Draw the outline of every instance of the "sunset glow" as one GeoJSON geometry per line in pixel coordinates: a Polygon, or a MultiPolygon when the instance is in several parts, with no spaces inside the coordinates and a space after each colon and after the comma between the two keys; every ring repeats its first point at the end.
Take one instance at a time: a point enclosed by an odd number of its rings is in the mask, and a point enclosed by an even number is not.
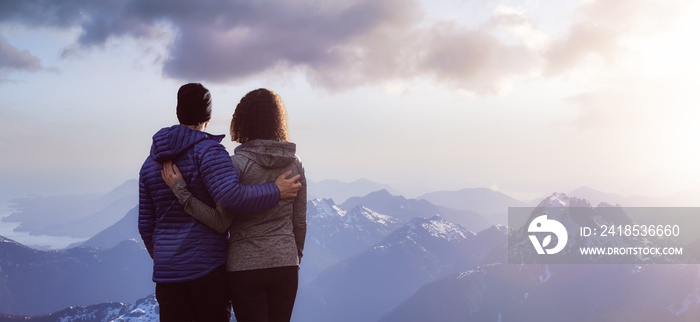
{"type": "Polygon", "coordinates": [[[175,90],[184,82],[202,82],[211,89],[215,106],[210,132],[225,133],[235,104],[248,91],[263,86],[279,92],[289,110],[291,134],[313,180],[334,179],[349,181],[365,178],[392,185],[409,196],[432,190],[454,190],[469,187],[491,187],[526,199],[557,191],[566,192],[581,186],[622,194],[666,195],[695,188],[700,184],[698,141],[698,91],[700,46],[695,39],[700,26],[700,6],[692,1],[510,1],[492,2],[380,0],[321,3],[315,1],[261,2],[254,6],[235,2],[215,5],[178,2],[149,7],[133,1],[91,5],[78,14],[59,15],[60,3],[34,12],[17,3],[0,18],[0,146],[7,152],[0,157],[4,198],[30,193],[52,193],[107,189],[136,176],[154,130],[174,123],[175,90]],[[68,187],[59,183],[76,182],[68,187]]]}

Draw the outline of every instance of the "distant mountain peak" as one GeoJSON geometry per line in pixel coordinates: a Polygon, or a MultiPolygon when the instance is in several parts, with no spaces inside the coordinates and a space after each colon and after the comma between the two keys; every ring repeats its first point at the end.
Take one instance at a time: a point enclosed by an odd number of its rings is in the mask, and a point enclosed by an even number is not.
{"type": "Polygon", "coordinates": [[[345,217],[347,222],[359,221],[364,219],[369,220],[373,222],[385,225],[392,224],[397,224],[401,221],[394,217],[378,213],[369,208],[365,206],[359,205],[349,211],[345,217]]]}
{"type": "Polygon", "coordinates": [[[349,198],[359,196],[364,196],[371,192],[383,189],[388,191],[392,191],[396,194],[396,190],[387,185],[381,184],[365,179],[361,179],[350,183],[337,180],[327,180],[316,182],[308,180],[308,195],[312,198],[323,197],[325,198],[332,197],[336,202],[343,203],[349,198]]]}
{"type": "Polygon", "coordinates": [[[401,200],[406,200],[406,198],[402,196],[398,195],[394,195],[386,189],[379,189],[381,190],[374,191],[369,193],[362,198],[381,199],[390,200],[394,199],[401,200]]]}
{"type": "Polygon", "coordinates": [[[541,201],[537,207],[547,208],[548,207],[592,207],[589,201],[585,199],[574,197],[570,197],[563,193],[554,192],[553,194],[541,201]]]}
{"type": "Polygon", "coordinates": [[[139,185],[138,179],[129,179],[124,182],[118,186],[112,189],[109,193],[120,193],[122,192],[126,194],[133,194],[134,190],[138,189],[138,183],[139,185]]]}
{"type": "Polygon", "coordinates": [[[317,198],[311,201],[315,206],[317,205],[324,204],[332,206],[336,205],[332,198],[317,198]]]}
{"type": "Polygon", "coordinates": [[[508,226],[500,224],[496,224],[486,229],[481,232],[482,233],[486,232],[487,233],[497,233],[508,234],[508,226]]]}
{"type": "Polygon", "coordinates": [[[436,215],[430,218],[424,218],[418,217],[413,219],[407,224],[409,235],[422,235],[426,233],[433,237],[444,239],[450,241],[456,239],[465,239],[474,234],[461,226],[447,221],[438,214],[436,215]]]}
{"type": "Polygon", "coordinates": [[[377,195],[394,196],[386,189],[381,189],[370,193],[370,195],[377,195]]]}
{"type": "Polygon", "coordinates": [[[308,212],[309,217],[314,218],[342,217],[346,215],[347,211],[344,210],[335,204],[333,200],[328,198],[324,199],[319,198],[309,201],[311,208],[308,212]]]}
{"type": "Polygon", "coordinates": [[[0,243],[6,243],[15,245],[19,247],[26,248],[31,248],[11,239],[7,238],[3,236],[0,236],[0,243]]]}

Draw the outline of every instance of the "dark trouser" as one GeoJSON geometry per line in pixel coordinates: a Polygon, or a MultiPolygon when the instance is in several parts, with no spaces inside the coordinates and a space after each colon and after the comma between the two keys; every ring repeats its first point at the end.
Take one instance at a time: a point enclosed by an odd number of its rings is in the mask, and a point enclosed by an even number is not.
{"type": "Polygon", "coordinates": [[[224,266],[221,266],[210,273],[198,279],[186,282],[176,283],[156,283],[156,297],[159,304],[160,316],[160,321],[229,321],[231,313],[230,303],[228,298],[227,279],[224,266]]]}
{"type": "Polygon", "coordinates": [[[229,272],[229,280],[231,300],[236,318],[238,322],[256,322],[265,321],[274,322],[290,320],[296,296],[298,285],[298,266],[283,267],[229,272]]]}

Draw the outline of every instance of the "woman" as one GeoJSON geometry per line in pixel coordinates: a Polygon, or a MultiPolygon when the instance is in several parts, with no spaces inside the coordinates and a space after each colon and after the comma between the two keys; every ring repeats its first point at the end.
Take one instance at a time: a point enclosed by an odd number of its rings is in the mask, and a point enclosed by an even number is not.
{"type": "Polygon", "coordinates": [[[227,262],[230,296],[236,319],[241,322],[250,321],[290,321],[298,284],[298,272],[306,235],[306,181],[303,167],[295,155],[296,145],[289,141],[286,110],[279,96],[268,89],[257,89],[245,95],[237,105],[231,124],[231,139],[242,144],[235,149],[232,159],[242,183],[248,185],[273,181],[282,173],[292,169],[292,175],[300,174],[301,189],[296,198],[281,200],[277,205],[262,212],[248,215],[236,214],[226,213],[211,207],[191,195],[176,166],[165,164],[163,178],[173,191],[188,213],[211,228],[220,232],[229,231],[227,262]]]}

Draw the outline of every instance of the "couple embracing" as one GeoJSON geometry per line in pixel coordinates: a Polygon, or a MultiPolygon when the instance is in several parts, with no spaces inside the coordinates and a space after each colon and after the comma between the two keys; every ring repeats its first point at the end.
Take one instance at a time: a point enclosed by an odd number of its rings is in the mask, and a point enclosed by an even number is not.
{"type": "Polygon", "coordinates": [[[139,232],[154,263],[153,274],[161,321],[229,321],[232,305],[237,321],[289,321],[297,292],[299,264],[302,256],[306,232],[306,181],[303,167],[295,155],[296,144],[289,142],[286,109],[278,95],[266,89],[255,90],[245,95],[237,105],[231,123],[231,140],[241,143],[230,158],[221,142],[224,136],[205,133],[211,114],[211,93],[199,83],[188,83],[178,89],[177,115],[180,124],[161,129],[154,135],[150,154],[141,168],[139,184],[139,232]]]}

